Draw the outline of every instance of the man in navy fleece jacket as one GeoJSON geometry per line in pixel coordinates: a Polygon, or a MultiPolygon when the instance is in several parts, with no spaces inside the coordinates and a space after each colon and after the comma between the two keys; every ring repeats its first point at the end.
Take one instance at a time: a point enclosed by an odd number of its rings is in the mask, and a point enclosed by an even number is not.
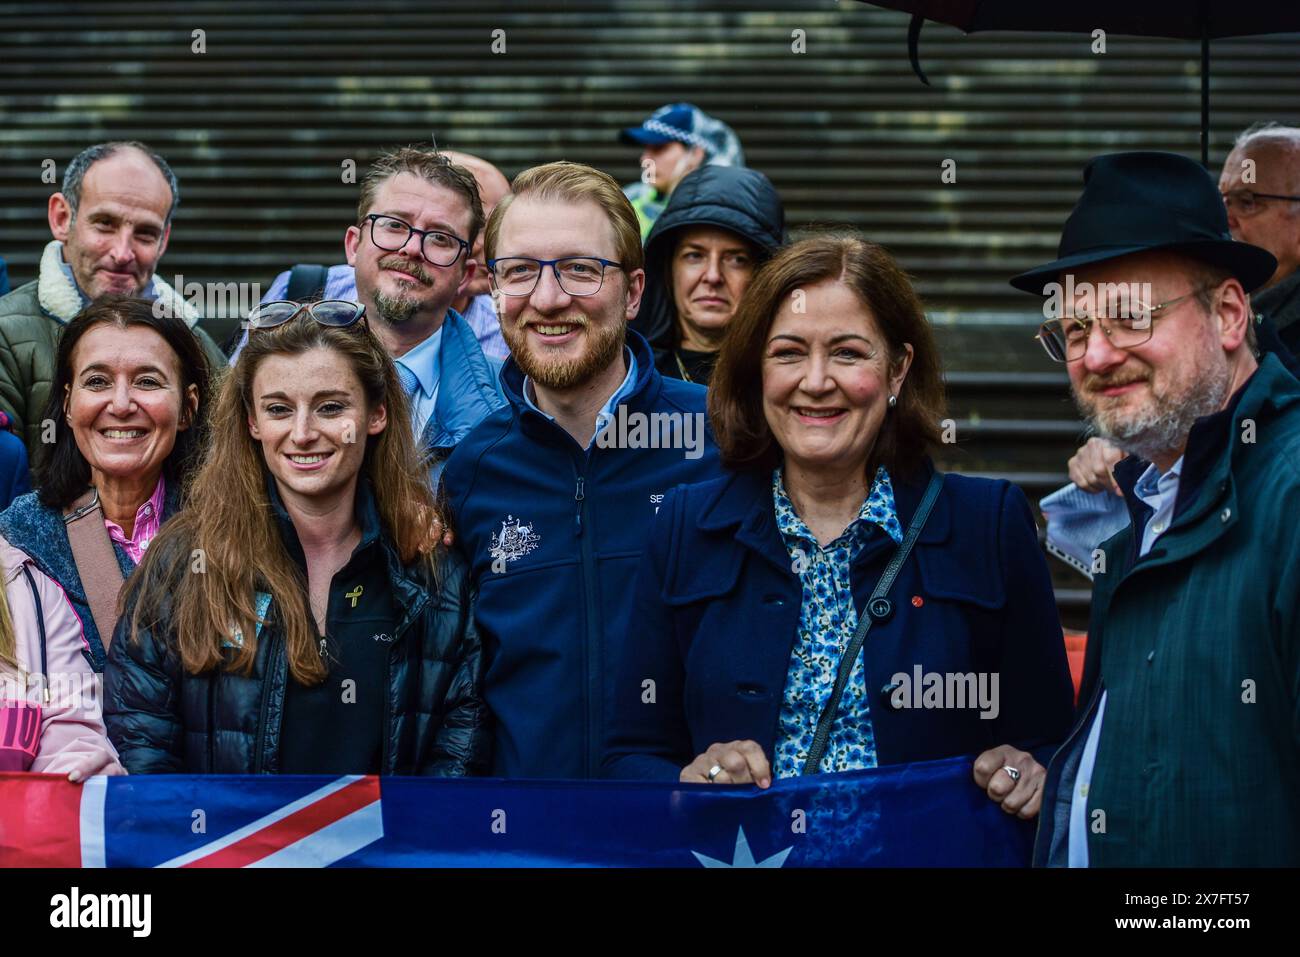
{"type": "Polygon", "coordinates": [[[461,550],[469,561],[479,594],[475,615],[488,659],[484,695],[495,717],[493,774],[505,777],[591,778],[598,776],[610,685],[606,650],[625,628],[633,578],[651,520],[668,488],[717,476],[717,452],[706,426],[704,387],[660,377],[647,341],[626,327],[639,308],[645,277],[637,216],[613,178],[590,167],[561,161],[523,171],[487,223],[485,245],[504,336],[511,352],[500,377],[507,405],[489,415],[458,445],[441,476],[461,550]]]}

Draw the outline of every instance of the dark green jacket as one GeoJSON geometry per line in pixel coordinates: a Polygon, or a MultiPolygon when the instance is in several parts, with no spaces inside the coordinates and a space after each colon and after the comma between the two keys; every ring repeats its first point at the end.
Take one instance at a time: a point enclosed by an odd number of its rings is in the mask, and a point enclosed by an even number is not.
{"type": "MultiPolygon", "coordinates": [[[[1049,764],[1035,853],[1035,864],[1063,863],[1074,771],[1101,691],[1108,695],[1087,804],[1089,866],[1300,866],[1300,522],[1300,383],[1270,354],[1226,411],[1199,421],[1188,441],[1174,521],[1140,560],[1133,525],[1103,544],[1107,570],[1095,578],[1090,629],[1077,725],[1049,764]]],[[[1120,478],[1131,506],[1150,511],[1132,495],[1132,484],[1146,465],[1135,461],[1120,478]]]]}
{"type": "Polygon", "coordinates": [[[1272,321],[1282,341],[1292,353],[1300,352],[1300,268],[1267,289],[1251,294],[1251,302],[1254,308],[1272,321]]]}
{"type": "MultiPolygon", "coordinates": [[[[54,363],[58,340],[66,324],[79,310],[80,302],[63,274],[50,261],[49,249],[41,264],[40,278],[22,285],[0,299],[0,408],[11,417],[15,434],[22,438],[33,462],[41,443],[41,423],[54,375],[54,363]]],[[[197,315],[171,288],[155,276],[156,287],[175,299],[179,313],[185,316],[204,349],[214,379],[226,368],[227,360],[216,344],[197,324],[197,315]]]]}

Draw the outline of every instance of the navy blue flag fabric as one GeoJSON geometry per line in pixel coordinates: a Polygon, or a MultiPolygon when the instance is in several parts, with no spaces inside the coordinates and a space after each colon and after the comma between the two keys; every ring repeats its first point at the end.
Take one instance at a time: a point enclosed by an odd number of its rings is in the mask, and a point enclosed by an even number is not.
{"type": "Polygon", "coordinates": [[[949,760],[776,781],[770,789],[643,783],[476,779],[176,776],[94,778],[81,787],[47,775],[0,775],[0,865],[47,864],[122,867],[195,866],[640,867],[1027,866],[1033,826],[1003,812],[972,782],[970,757],[949,760]]]}

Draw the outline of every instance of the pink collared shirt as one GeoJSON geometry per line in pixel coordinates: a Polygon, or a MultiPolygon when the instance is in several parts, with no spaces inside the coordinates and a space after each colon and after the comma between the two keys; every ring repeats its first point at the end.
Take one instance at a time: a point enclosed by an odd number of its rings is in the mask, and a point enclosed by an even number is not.
{"type": "Polygon", "coordinates": [[[121,545],[135,564],[139,564],[151,540],[157,533],[162,521],[162,514],[165,491],[165,481],[161,473],[157,485],[152,495],[137,511],[133,528],[134,536],[128,539],[119,525],[105,518],[105,526],[109,533],[111,540],[121,545]]]}

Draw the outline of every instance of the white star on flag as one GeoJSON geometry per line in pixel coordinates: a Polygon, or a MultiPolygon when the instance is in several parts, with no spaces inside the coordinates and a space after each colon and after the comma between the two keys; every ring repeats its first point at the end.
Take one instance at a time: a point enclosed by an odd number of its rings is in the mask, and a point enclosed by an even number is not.
{"type": "Polygon", "coordinates": [[[739,826],[733,858],[730,864],[701,854],[695,851],[691,852],[705,868],[780,868],[793,848],[789,847],[761,861],[756,862],[742,827],[739,826]]]}

